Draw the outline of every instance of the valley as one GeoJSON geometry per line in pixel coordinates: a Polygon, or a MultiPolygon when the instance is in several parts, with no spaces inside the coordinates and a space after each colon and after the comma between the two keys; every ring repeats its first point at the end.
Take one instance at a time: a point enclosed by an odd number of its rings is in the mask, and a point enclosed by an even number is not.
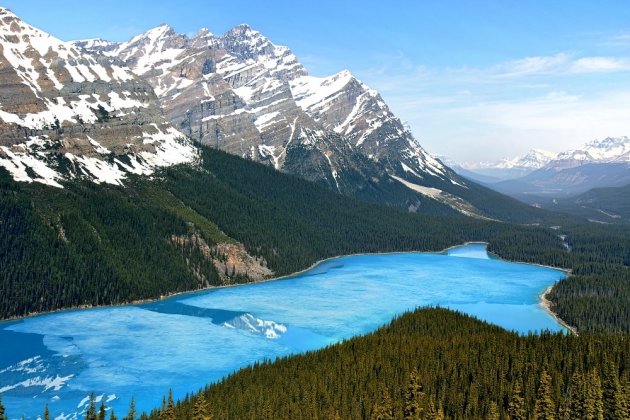
{"type": "Polygon", "coordinates": [[[489,259],[483,243],[453,248],[442,254],[404,253],[352,256],[329,259],[298,275],[267,283],[217,289],[212,291],[181,295],[152,303],[121,307],[61,312],[0,324],[0,335],[4,341],[10,338],[19,351],[4,353],[0,361],[4,403],[10,412],[33,419],[47,402],[52,416],[82,416],[85,412],[89,395],[82,393],[81,389],[91,389],[117,412],[124,412],[132,395],[138,410],[149,410],[158,405],[164,389],[171,388],[176,400],[251,363],[321,348],[355,336],[372,332],[400,314],[418,307],[439,306],[461,311],[525,335],[530,331],[567,331],[539,306],[539,296],[544,289],[565,276],[562,271],[489,259]],[[160,351],[167,336],[179,344],[166,351],[160,351]],[[36,337],[41,344],[36,348],[29,348],[25,342],[36,337]]]}
{"type": "MultiPolygon", "coordinates": [[[[432,68],[413,62],[399,49],[412,38],[416,49],[440,41],[445,30],[413,24],[361,25],[343,39],[329,40],[335,13],[288,36],[284,33],[310,14],[294,14],[295,4],[275,15],[247,6],[238,11],[262,29],[220,18],[224,5],[156,6],[141,1],[120,6],[116,28],[101,32],[103,38],[57,37],[0,6],[0,419],[110,420],[307,419],[625,419],[630,418],[630,170],[630,138],[595,130],[597,115],[610,133],[627,130],[622,123],[607,125],[621,112],[586,112],[589,93],[570,95],[554,83],[563,78],[593,81],[605,71],[613,85],[624,72],[624,58],[580,57],[577,52],[517,59],[510,47],[504,61],[479,69],[474,62],[489,50],[473,44],[457,55],[445,53],[473,37],[471,32],[443,51],[432,50],[424,57],[437,60],[432,68]],[[389,35],[402,31],[429,31],[427,38],[389,35]],[[488,162],[511,149],[525,151],[521,156],[488,162]],[[428,146],[462,157],[461,164],[444,154],[430,154],[428,146]],[[166,10],[174,26],[149,18],[166,10]],[[215,22],[222,35],[199,25],[215,22]]],[[[63,7],[44,13],[39,3],[23,16],[53,28],[73,11],[63,7]]],[[[350,30],[373,6],[363,5],[339,26],[350,30]]],[[[113,12],[112,6],[82,4],[77,10],[99,10],[103,17],[113,12]]],[[[87,13],[56,32],[66,34],[91,18],[87,13]]],[[[617,91],[611,103],[626,110],[617,91]]],[[[25,11],[32,0],[22,0],[16,7],[25,11]]],[[[459,25],[448,25],[448,34],[462,30],[459,25]]],[[[605,108],[607,102],[597,96],[596,108],[605,108]]],[[[405,8],[433,8],[428,3],[405,8]]]]}

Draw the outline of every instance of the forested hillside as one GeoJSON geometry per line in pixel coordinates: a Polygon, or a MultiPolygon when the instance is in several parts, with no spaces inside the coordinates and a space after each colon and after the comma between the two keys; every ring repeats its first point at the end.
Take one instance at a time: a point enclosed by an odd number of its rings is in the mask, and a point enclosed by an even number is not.
{"type": "Polygon", "coordinates": [[[556,211],[560,211],[591,219],[591,220],[606,223],[626,223],[630,222],[630,185],[620,187],[596,188],[588,191],[575,197],[559,199],[552,201],[550,200],[544,204],[545,208],[556,211]]]}
{"type": "Polygon", "coordinates": [[[471,318],[442,309],[424,309],[403,316],[374,333],[317,351],[246,368],[178,404],[170,404],[168,398],[162,410],[151,413],[150,419],[298,419],[403,419],[530,419],[626,419],[630,417],[630,341],[623,335],[590,335],[578,337],[559,334],[520,336],[471,318]],[[202,417],[204,406],[207,417],[202,417]]]}
{"type": "MultiPolygon", "coordinates": [[[[303,180],[282,174],[270,168],[210,149],[203,149],[203,162],[200,168],[182,166],[165,169],[154,180],[140,177],[130,179],[125,187],[79,182],[66,183],[64,189],[14,182],[5,171],[0,170],[0,250],[2,294],[0,298],[0,314],[3,318],[73,306],[110,304],[157,297],[168,293],[246,280],[244,276],[221,279],[212,260],[223,256],[208,253],[216,243],[242,242],[253,258],[263,258],[276,275],[283,275],[305,268],[321,258],[356,252],[420,250],[437,250],[470,240],[497,239],[508,235],[507,225],[470,219],[463,216],[444,217],[410,214],[404,210],[367,204],[341,196],[303,180]]],[[[560,241],[550,232],[526,227],[511,227],[509,233],[528,238],[523,240],[540,251],[562,257],[560,241]]]]}
{"type": "Polygon", "coordinates": [[[264,261],[276,276],[302,270],[322,258],[359,252],[404,251],[436,251],[468,241],[489,241],[491,250],[506,259],[544,264],[573,269],[581,282],[563,281],[552,297],[561,316],[585,331],[630,331],[628,311],[630,284],[628,277],[629,234],[622,230],[577,223],[575,219],[552,216],[548,222],[563,225],[554,229],[486,221],[460,216],[439,216],[412,214],[404,210],[369,204],[338,195],[306,181],[280,173],[271,168],[211,149],[203,148],[199,167],[181,166],[164,169],[153,179],[133,178],[123,187],[76,182],[66,184],[64,189],[53,189],[35,184],[14,183],[5,173],[0,184],[0,243],[1,277],[0,316],[8,317],[72,306],[120,303],[138,299],[155,298],[168,293],[248,280],[244,275],[229,276],[231,271],[218,273],[213,260],[224,258],[215,249],[214,244],[241,242],[256,261],[264,261]],[[585,282],[596,282],[600,292],[594,294],[591,287],[579,288],[585,282]],[[566,234],[571,247],[570,253],[563,246],[559,234],[566,234]]]}

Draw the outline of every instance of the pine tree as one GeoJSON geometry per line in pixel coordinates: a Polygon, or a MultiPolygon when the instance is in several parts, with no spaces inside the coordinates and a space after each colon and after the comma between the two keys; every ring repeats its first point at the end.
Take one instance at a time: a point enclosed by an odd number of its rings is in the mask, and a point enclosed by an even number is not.
{"type": "Polygon", "coordinates": [[[95,398],[94,393],[91,393],[89,397],[89,404],[86,410],[85,419],[86,420],[98,420],[95,402],[95,398]]]}
{"type": "Polygon", "coordinates": [[[617,368],[609,361],[606,366],[604,382],[603,383],[603,392],[604,414],[606,420],[615,420],[624,419],[625,415],[625,410],[621,384],[619,380],[617,368]]]}
{"type": "Polygon", "coordinates": [[[585,414],[584,418],[590,420],[603,420],[604,405],[603,404],[603,394],[601,380],[599,375],[596,370],[592,370],[588,375],[588,384],[586,387],[585,410],[585,414]]]}
{"type": "Polygon", "coordinates": [[[514,384],[512,390],[508,406],[508,416],[510,420],[527,420],[527,414],[525,408],[525,401],[523,395],[522,388],[518,379],[514,384]]]}
{"type": "Polygon", "coordinates": [[[540,378],[535,404],[535,418],[539,420],[555,420],[555,406],[552,395],[551,382],[551,378],[547,371],[543,370],[540,378]]]}
{"type": "Polygon", "coordinates": [[[570,418],[584,418],[585,414],[585,402],[586,394],[584,378],[583,374],[577,371],[572,375],[569,385],[568,405],[569,407],[570,418]]]}
{"type": "Polygon", "coordinates": [[[622,402],[622,411],[624,415],[623,418],[630,418],[630,374],[627,369],[620,382],[621,386],[621,396],[620,398],[622,402]]]}
{"type": "Polygon", "coordinates": [[[7,420],[8,417],[7,416],[5,410],[5,408],[2,402],[2,397],[0,394],[0,420],[7,420]]]}
{"type": "Polygon", "coordinates": [[[428,399],[426,414],[422,417],[418,417],[427,420],[444,420],[444,414],[441,406],[438,408],[436,408],[436,405],[432,397],[428,399]]]}
{"type": "Polygon", "coordinates": [[[175,420],[175,414],[174,403],[172,395],[172,389],[169,389],[169,392],[166,406],[162,411],[160,415],[160,420],[175,420]]]}
{"type": "Polygon", "coordinates": [[[327,418],[327,420],[342,420],[341,416],[339,414],[336,410],[331,410],[328,415],[327,418]]]}
{"type": "Polygon", "coordinates": [[[263,420],[274,420],[274,413],[269,400],[265,400],[263,407],[263,411],[262,416],[263,420]]]}
{"type": "Polygon", "coordinates": [[[106,420],[106,407],[102,401],[99,409],[98,420],[106,420]]]}
{"type": "Polygon", "coordinates": [[[113,410],[112,410],[110,414],[109,420],[118,420],[113,410]]]}
{"type": "Polygon", "coordinates": [[[371,417],[372,420],[392,420],[394,419],[392,402],[389,393],[387,389],[383,389],[381,395],[381,401],[374,406],[371,417]]]}
{"type": "Polygon", "coordinates": [[[50,414],[48,404],[46,404],[45,407],[43,415],[43,420],[50,420],[50,414]]]}
{"type": "Polygon", "coordinates": [[[445,420],[446,418],[443,408],[440,406],[437,411],[435,417],[431,420],[445,420]]]}
{"type": "Polygon", "coordinates": [[[559,420],[573,420],[574,418],[571,413],[570,400],[567,398],[565,398],[559,408],[558,417],[559,420]]]}
{"type": "Polygon", "coordinates": [[[135,406],[135,398],[132,396],[129,407],[129,410],[127,416],[123,419],[126,420],[135,420],[137,415],[137,414],[135,406]]]}
{"type": "Polygon", "coordinates": [[[204,396],[201,392],[196,399],[195,405],[194,405],[192,413],[192,420],[211,420],[212,416],[210,415],[208,405],[204,396]]]}
{"type": "Polygon", "coordinates": [[[497,404],[493,401],[491,401],[488,407],[488,410],[486,418],[488,420],[500,420],[500,416],[497,404]]]}
{"type": "Polygon", "coordinates": [[[423,415],[425,407],[425,396],[421,385],[418,371],[415,368],[410,375],[409,382],[405,394],[404,419],[421,419],[423,415]]]}

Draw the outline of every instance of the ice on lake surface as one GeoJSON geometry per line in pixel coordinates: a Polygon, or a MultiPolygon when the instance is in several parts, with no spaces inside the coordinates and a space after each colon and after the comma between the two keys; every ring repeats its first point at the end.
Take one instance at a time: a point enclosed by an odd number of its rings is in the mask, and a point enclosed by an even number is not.
{"type": "Polygon", "coordinates": [[[132,394],[139,409],[146,410],[159,406],[168,389],[178,398],[253,362],[322,347],[356,335],[373,331],[403,312],[426,305],[448,307],[521,333],[543,330],[562,331],[562,327],[539,306],[539,295],[550,285],[564,277],[563,271],[532,265],[512,263],[489,258],[484,244],[472,244],[451,249],[445,254],[408,253],[348,256],[329,260],[302,274],[282,280],[188,294],[149,304],[62,312],[0,324],[0,392],[11,418],[37,418],[46,403],[55,416],[79,417],[87,404],[86,396],[92,392],[120,415],[125,414],[132,394]]]}

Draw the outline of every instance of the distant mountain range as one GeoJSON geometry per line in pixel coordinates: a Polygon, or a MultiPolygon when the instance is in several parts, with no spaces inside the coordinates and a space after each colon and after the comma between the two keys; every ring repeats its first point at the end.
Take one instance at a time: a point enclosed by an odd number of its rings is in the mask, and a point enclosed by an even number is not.
{"type": "Polygon", "coordinates": [[[167,25],[158,26],[123,43],[96,39],[65,43],[23,22],[8,10],[0,7],[0,82],[5,88],[0,99],[0,163],[16,180],[46,183],[60,188],[69,180],[80,178],[121,185],[129,174],[151,174],[156,167],[180,163],[194,163],[198,155],[196,143],[214,147],[299,176],[346,195],[426,213],[450,214],[459,213],[482,218],[531,217],[531,209],[466,179],[426,152],[378,94],[345,70],[326,78],[312,77],[289,49],[275,44],[247,25],[239,25],[219,37],[202,28],[195,36],[180,35],[167,25]]]}
{"type": "Polygon", "coordinates": [[[453,165],[453,169],[461,175],[486,185],[498,191],[531,204],[543,204],[554,198],[559,198],[577,195],[594,188],[625,186],[630,183],[630,139],[626,136],[617,138],[611,137],[587,143],[580,147],[557,154],[538,150],[532,150],[522,157],[506,160],[490,165],[481,165],[464,167],[453,165]]]}
{"type": "Polygon", "coordinates": [[[543,167],[557,157],[556,153],[538,149],[532,149],[524,155],[512,158],[506,158],[496,162],[469,162],[460,164],[445,158],[456,171],[458,173],[468,178],[484,183],[498,182],[502,180],[518,178],[526,175],[534,171],[543,167]]]}

